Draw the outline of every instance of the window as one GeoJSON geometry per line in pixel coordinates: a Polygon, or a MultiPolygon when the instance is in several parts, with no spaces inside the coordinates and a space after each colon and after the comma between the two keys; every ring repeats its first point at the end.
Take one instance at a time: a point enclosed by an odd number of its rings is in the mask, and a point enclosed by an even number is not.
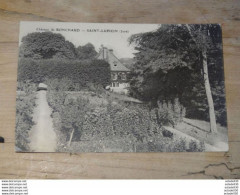
{"type": "Polygon", "coordinates": [[[124,73],[122,73],[121,78],[122,76],[122,80],[126,80],[126,74],[124,73]]]}
{"type": "Polygon", "coordinates": [[[119,73],[118,76],[118,80],[121,80],[121,73],[119,73]]]}
{"type": "Polygon", "coordinates": [[[111,74],[112,80],[117,80],[117,73],[113,73],[111,74]]]}
{"type": "Polygon", "coordinates": [[[112,87],[119,87],[119,83],[117,82],[113,82],[112,85],[112,87]]]}

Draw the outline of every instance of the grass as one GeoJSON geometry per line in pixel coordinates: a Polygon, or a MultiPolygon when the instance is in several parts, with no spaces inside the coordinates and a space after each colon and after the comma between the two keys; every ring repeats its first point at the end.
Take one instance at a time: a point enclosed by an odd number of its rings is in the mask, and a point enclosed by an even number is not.
{"type": "Polygon", "coordinates": [[[228,142],[228,137],[227,128],[222,126],[219,124],[217,124],[218,133],[214,135],[213,136],[210,132],[210,123],[206,121],[203,121],[194,119],[190,119],[184,118],[183,122],[176,125],[175,128],[176,129],[183,133],[191,136],[207,144],[214,146],[220,147],[221,150],[221,147],[224,151],[226,149],[228,142]]]}

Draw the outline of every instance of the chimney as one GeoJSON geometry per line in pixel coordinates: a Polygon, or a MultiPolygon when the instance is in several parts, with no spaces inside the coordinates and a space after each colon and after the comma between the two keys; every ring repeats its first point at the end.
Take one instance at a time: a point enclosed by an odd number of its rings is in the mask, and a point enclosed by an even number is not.
{"type": "Polygon", "coordinates": [[[107,48],[103,46],[105,45],[101,44],[101,47],[99,52],[102,52],[103,59],[106,59],[107,55],[107,48]]]}
{"type": "Polygon", "coordinates": [[[113,49],[109,49],[109,52],[112,53],[113,53],[113,49]]]}
{"type": "Polygon", "coordinates": [[[106,47],[103,47],[103,59],[107,59],[108,54],[107,53],[108,51],[106,47]]]}

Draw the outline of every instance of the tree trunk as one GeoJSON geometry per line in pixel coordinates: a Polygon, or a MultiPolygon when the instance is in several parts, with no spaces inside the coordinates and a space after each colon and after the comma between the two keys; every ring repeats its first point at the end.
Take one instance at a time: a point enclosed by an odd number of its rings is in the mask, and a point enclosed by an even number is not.
{"type": "Polygon", "coordinates": [[[73,136],[74,132],[74,127],[71,133],[70,138],[68,143],[68,147],[70,147],[73,136]]]}
{"type": "Polygon", "coordinates": [[[207,59],[207,55],[205,50],[202,51],[203,63],[203,68],[204,82],[206,93],[209,109],[210,125],[211,127],[210,132],[213,133],[217,133],[217,129],[215,113],[213,100],[210,85],[208,71],[207,59]]]}
{"type": "MultiPolygon", "coordinates": [[[[202,50],[203,64],[203,68],[204,82],[207,98],[209,108],[210,126],[210,132],[213,133],[217,133],[217,129],[215,113],[213,100],[210,85],[208,72],[207,59],[207,54],[205,49],[202,50]]],[[[193,35],[189,25],[187,24],[186,26],[188,30],[190,35],[193,39],[199,49],[203,47],[198,46],[200,45],[198,44],[204,44],[197,41],[193,35]]]]}

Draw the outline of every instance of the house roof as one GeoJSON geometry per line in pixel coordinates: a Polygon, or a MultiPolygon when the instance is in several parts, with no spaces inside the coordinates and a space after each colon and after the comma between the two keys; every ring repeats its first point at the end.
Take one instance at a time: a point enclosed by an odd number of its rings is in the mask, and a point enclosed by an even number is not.
{"type": "Polygon", "coordinates": [[[120,61],[113,53],[113,50],[109,49],[105,47],[102,47],[100,50],[98,55],[97,58],[98,59],[106,60],[110,65],[111,71],[119,71],[130,72],[130,69],[126,68],[120,61]]]}

